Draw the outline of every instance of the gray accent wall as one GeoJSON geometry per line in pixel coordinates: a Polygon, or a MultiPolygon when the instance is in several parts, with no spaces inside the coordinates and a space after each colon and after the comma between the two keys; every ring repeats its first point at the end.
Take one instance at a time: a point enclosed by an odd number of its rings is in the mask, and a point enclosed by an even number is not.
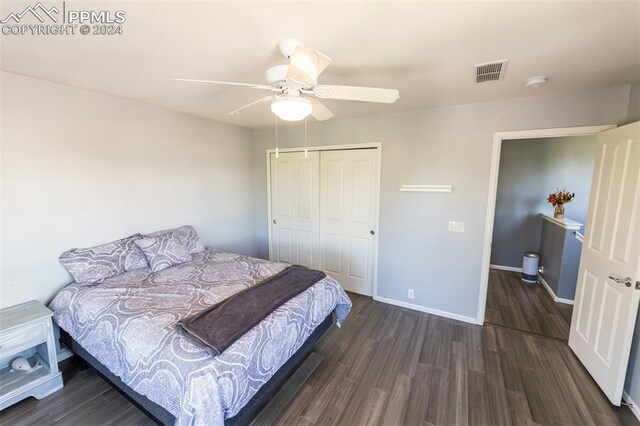
{"type": "MultiPolygon", "coordinates": [[[[437,108],[415,112],[346,119],[335,118],[321,123],[310,121],[309,145],[331,145],[364,142],[382,142],[378,280],[378,295],[473,320],[477,317],[492,147],[495,132],[500,131],[619,123],[625,120],[627,112],[629,85],[600,90],[479,104],[437,108]],[[452,193],[415,193],[399,191],[401,184],[452,184],[452,193]],[[449,220],[465,222],[465,233],[448,232],[447,228],[449,220]],[[407,289],[415,289],[415,299],[407,299],[407,289]]],[[[274,128],[254,131],[258,243],[261,257],[268,257],[268,237],[266,149],[274,147],[274,128]]],[[[280,147],[299,147],[303,145],[303,130],[300,123],[280,127],[280,147]]],[[[329,109],[334,104],[327,102],[329,109]]]]}
{"type": "Polygon", "coordinates": [[[196,228],[206,245],[248,254],[257,254],[253,168],[253,147],[250,130],[223,124],[150,105],[3,72],[1,76],[1,192],[1,267],[0,308],[33,299],[46,303],[72,279],[58,261],[58,256],[68,248],[92,246],[139,232],[144,233],[189,224],[196,228]]]}
{"type": "Polygon", "coordinates": [[[565,217],[584,224],[586,219],[594,162],[597,136],[513,140],[503,141],[501,153],[491,256],[491,264],[512,267],[522,267],[522,255],[528,251],[539,252],[542,221],[540,216],[542,212],[552,214],[553,208],[546,200],[549,193],[560,187],[576,193],[576,199],[565,206],[565,217]]]}

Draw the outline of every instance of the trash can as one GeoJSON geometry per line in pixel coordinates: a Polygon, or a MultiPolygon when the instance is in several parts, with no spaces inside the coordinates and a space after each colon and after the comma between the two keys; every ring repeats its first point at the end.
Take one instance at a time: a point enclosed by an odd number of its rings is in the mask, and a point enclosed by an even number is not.
{"type": "Polygon", "coordinates": [[[539,254],[537,253],[529,252],[524,254],[523,260],[522,275],[521,280],[528,284],[536,284],[538,281],[539,254]]]}

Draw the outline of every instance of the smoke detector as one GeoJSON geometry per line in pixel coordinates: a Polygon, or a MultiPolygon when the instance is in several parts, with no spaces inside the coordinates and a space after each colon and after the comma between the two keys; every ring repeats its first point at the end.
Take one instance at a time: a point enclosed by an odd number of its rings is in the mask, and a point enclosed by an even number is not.
{"type": "Polygon", "coordinates": [[[475,79],[476,83],[481,83],[489,81],[493,81],[502,80],[505,72],[508,59],[503,60],[495,61],[474,65],[475,71],[475,79]]]}
{"type": "Polygon", "coordinates": [[[548,78],[547,76],[534,76],[536,77],[527,78],[529,79],[525,80],[525,85],[528,87],[539,87],[543,85],[547,82],[548,78]]]}

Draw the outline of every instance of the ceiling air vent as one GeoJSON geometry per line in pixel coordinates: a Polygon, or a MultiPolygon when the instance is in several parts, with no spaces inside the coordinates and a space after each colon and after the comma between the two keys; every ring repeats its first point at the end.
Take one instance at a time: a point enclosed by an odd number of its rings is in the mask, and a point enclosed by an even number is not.
{"type": "Polygon", "coordinates": [[[490,81],[495,81],[503,79],[507,64],[508,60],[503,60],[497,61],[474,65],[475,71],[475,77],[476,83],[480,83],[490,81]]]}

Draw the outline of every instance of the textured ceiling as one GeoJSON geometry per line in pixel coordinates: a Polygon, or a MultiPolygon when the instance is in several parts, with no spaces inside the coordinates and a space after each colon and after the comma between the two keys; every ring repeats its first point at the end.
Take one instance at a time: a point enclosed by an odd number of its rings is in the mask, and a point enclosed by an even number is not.
{"type": "MultiPolygon", "coordinates": [[[[267,106],[231,118],[227,113],[266,94],[249,88],[180,83],[169,80],[176,77],[263,83],[266,68],[286,62],[276,49],[280,38],[293,37],[333,58],[333,63],[320,77],[320,83],[398,88],[401,98],[392,106],[344,101],[324,101],[338,118],[417,110],[437,106],[472,103],[591,89],[640,81],[640,1],[629,2],[331,2],[149,2],[70,2],[66,7],[126,11],[123,35],[103,36],[0,36],[2,70],[159,105],[167,108],[251,128],[273,125],[273,116],[267,106]],[[509,58],[505,80],[474,85],[473,64],[509,58]],[[534,89],[524,87],[523,80],[534,75],[549,75],[548,85],[534,89]]],[[[33,2],[1,1],[2,17],[20,11],[33,2]]],[[[62,2],[43,1],[44,6],[62,8],[62,2]]]]}

